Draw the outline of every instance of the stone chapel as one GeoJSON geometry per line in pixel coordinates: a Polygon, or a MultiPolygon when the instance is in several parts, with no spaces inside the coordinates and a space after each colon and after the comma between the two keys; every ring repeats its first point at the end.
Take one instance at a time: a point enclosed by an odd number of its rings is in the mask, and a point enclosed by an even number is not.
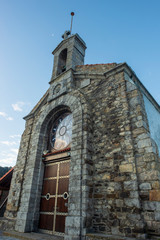
{"type": "Polygon", "coordinates": [[[19,232],[40,232],[54,235],[63,236],[65,240],[72,240],[85,239],[89,240],[98,239],[121,239],[125,237],[137,239],[145,239],[149,237],[160,236],[160,159],[159,155],[160,143],[160,107],[140,81],[132,69],[125,63],[118,63],[84,65],[84,61],[86,45],[78,34],[73,35],[64,33],[62,40],[53,52],[54,58],[53,70],[48,90],[29,114],[24,118],[26,123],[24,132],[22,136],[16,165],[14,169],[5,215],[5,223],[13,229],[19,232]]]}

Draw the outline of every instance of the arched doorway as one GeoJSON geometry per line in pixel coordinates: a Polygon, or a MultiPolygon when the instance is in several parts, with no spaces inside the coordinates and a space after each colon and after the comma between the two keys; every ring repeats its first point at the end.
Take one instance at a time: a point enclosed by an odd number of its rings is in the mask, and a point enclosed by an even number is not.
{"type": "Polygon", "coordinates": [[[45,233],[63,235],[65,231],[65,220],[68,213],[68,203],[69,193],[68,189],[69,185],[69,179],[70,157],[70,153],[72,134],[72,114],[68,112],[65,112],[55,119],[55,117],[50,123],[48,141],[48,149],[43,155],[43,161],[45,166],[41,199],[40,209],[39,230],[45,233]]]}

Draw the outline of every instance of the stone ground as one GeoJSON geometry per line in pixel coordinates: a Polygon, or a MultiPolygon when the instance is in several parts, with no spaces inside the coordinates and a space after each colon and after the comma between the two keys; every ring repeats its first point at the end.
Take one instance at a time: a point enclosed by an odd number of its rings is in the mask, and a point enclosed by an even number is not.
{"type": "Polygon", "coordinates": [[[27,240],[63,240],[64,238],[59,236],[55,236],[46,234],[34,233],[35,232],[31,233],[19,233],[14,231],[10,231],[4,232],[0,231],[0,240],[20,240],[18,239],[27,240]]]}
{"type": "Polygon", "coordinates": [[[0,234],[0,239],[3,240],[18,240],[20,239],[16,238],[5,236],[1,236],[0,234]]]}
{"type": "Polygon", "coordinates": [[[0,232],[0,240],[19,240],[19,239],[14,237],[4,236],[2,232],[0,232]]]}

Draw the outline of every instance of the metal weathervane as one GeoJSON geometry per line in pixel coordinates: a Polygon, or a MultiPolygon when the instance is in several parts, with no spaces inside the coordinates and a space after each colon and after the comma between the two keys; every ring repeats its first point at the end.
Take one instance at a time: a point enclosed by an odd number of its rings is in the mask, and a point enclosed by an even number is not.
{"type": "Polygon", "coordinates": [[[70,35],[72,30],[72,26],[73,20],[74,12],[71,12],[71,22],[70,33],[70,35]]]}
{"type": "Polygon", "coordinates": [[[70,31],[68,30],[69,31],[65,31],[65,32],[62,36],[62,37],[64,40],[68,38],[69,35],[71,35],[72,30],[73,18],[74,14],[75,16],[74,12],[71,12],[71,22],[70,31]]]}

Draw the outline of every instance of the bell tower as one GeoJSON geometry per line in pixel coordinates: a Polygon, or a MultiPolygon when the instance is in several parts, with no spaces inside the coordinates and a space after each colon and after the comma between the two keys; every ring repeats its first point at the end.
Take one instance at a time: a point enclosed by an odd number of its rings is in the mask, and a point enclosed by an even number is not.
{"type": "Polygon", "coordinates": [[[60,75],[64,73],[70,69],[72,69],[74,70],[76,65],[82,65],[84,64],[84,60],[86,45],[85,43],[78,34],[72,35],[70,35],[70,31],[65,31],[65,32],[62,36],[63,40],[64,39],[55,49],[52,53],[54,56],[54,63],[52,75],[51,80],[52,81],[60,75]]]}

